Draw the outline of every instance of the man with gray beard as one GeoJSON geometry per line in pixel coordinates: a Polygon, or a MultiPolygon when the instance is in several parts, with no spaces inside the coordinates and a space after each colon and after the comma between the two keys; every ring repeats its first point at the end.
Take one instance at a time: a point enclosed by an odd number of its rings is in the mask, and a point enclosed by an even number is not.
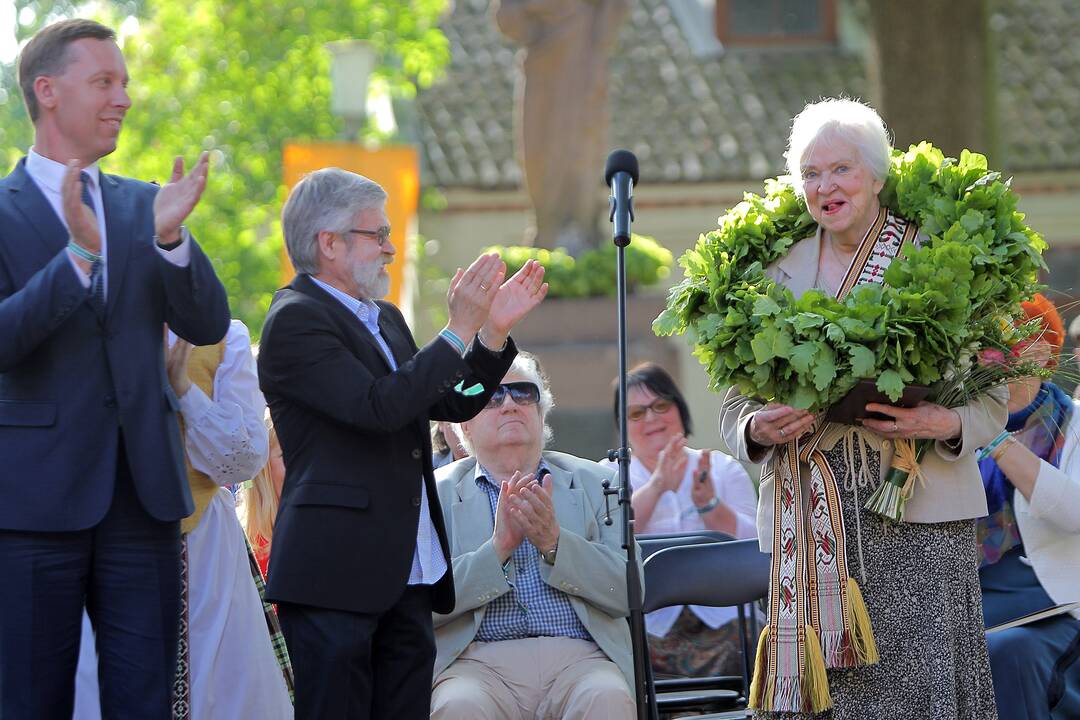
{"type": "Polygon", "coordinates": [[[334,167],[308,174],[292,191],[281,214],[286,247],[298,276],[274,296],[263,331],[258,372],[282,450],[286,472],[268,574],[267,597],[279,605],[279,615],[295,670],[295,709],[297,719],[428,718],[435,648],[431,612],[450,613],[455,602],[449,550],[433,476],[429,420],[464,421],[484,408],[517,353],[508,332],[547,294],[543,268],[532,261],[504,283],[505,265],[496,255],[482,255],[466,270],[458,270],[448,288],[448,324],[430,343],[419,349],[397,307],[380,300],[390,287],[386,266],[395,256],[385,209],[386,192],[371,180],[334,167]]]}

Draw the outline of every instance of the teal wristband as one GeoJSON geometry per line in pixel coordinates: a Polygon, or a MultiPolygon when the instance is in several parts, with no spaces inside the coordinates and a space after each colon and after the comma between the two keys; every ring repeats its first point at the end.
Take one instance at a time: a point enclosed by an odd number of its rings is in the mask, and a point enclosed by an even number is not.
{"type": "Polygon", "coordinates": [[[703,515],[709,513],[719,505],[720,502],[719,497],[715,496],[703,506],[695,506],[697,513],[703,515]]]}
{"type": "Polygon", "coordinates": [[[1005,430],[979,452],[977,459],[980,461],[988,457],[1004,442],[1013,435],[1007,430],[1005,430]]]}
{"type": "Polygon", "coordinates": [[[466,346],[463,340],[447,327],[440,331],[439,335],[448,341],[458,350],[459,354],[464,355],[466,351],[466,346]]]}
{"type": "Polygon", "coordinates": [[[86,262],[93,263],[101,261],[101,255],[93,253],[74,242],[74,240],[69,240],[67,248],[78,257],[86,262]]]}

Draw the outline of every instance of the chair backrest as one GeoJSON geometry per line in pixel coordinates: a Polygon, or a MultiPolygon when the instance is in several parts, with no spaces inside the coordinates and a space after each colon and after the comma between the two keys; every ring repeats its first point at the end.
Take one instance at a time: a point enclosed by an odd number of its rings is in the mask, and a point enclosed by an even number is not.
{"type": "Polygon", "coordinates": [[[722,607],[744,604],[764,597],[768,591],[770,570],[770,556],[760,552],[756,538],[729,542],[712,542],[701,544],[681,544],[657,550],[645,558],[643,567],[645,584],[644,611],[649,612],[659,608],[677,605],[694,605],[722,607]]]}
{"type": "Polygon", "coordinates": [[[668,534],[639,534],[635,536],[641,551],[642,560],[660,550],[672,547],[720,542],[729,542],[735,540],[732,536],[716,531],[702,530],[668,534]]]}

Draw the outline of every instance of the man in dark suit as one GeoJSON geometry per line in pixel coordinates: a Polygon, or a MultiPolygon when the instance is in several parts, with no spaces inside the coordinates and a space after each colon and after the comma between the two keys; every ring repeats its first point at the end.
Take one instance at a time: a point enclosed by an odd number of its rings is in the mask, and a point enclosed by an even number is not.
{"type": "Polygon", "coordinates": [[[483,408],[517,353],[508,331],[544,297],[543,268],[532,261],[504,283],[505,266],[495,255],[483,255],[452,279],[448,295],[449,323],[432,342],[418,349],[398,308],[379,300],[388,290],[387,264],[393,260],[383,189],[369,179],[334,167],[308,174],[292,191],[282,213],[286,246],[298,276],[275,296],[265,323],[259,357],[260,384],[270,407],[287,468],[269,568],[268,597],[276,602],[296,675],[296,718],[325,720],[366,718],[427,719],[435,645],[430,612],[450,612],[454,597],[449,550],[433,478],[429,420],[466,420],[483,408]]]}
{"type": "Polygon", "coordinates": [[[230,323],[226,294],[206,257],[181,225],[201,197],[208,169],[205,154],[187,177],[179,157],[164,188],[100,172],[96,162],[113,151],[129,103],[126,68],[112,30],[88,20],[68,20],[43,29],[24,47],[19,60],[19,82],[35,129],[34,146],[0,185],[0,495],[0,712],[4,718],[70,719],[84,603],[96,630],[103,712],[110,717],[169,717],[179,611],[179,520],[193,511],[176,419],[177,402],[167,380],[163,358],[163,325],[196,345],[216,343],[230,323]]]}

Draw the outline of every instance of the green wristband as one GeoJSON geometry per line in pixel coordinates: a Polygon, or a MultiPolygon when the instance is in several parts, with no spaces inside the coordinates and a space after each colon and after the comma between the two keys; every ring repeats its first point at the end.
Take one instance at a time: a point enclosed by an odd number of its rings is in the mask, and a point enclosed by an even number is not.
{"type": "Polygon", "coordinates": [[[703,506],[695,506],[697,513],[703,515],[709,513],[719,505],[720,502],[719,497],[715,496],[703,506]]]}
{"type": "Polygon", "coordinates": [[[98,262],[102,259],[100,254],[95,254],[78,244],[73,239],[69,241],[67,248],[70,251],[79,258],[87,262],[92,263],[98,262]]]}

